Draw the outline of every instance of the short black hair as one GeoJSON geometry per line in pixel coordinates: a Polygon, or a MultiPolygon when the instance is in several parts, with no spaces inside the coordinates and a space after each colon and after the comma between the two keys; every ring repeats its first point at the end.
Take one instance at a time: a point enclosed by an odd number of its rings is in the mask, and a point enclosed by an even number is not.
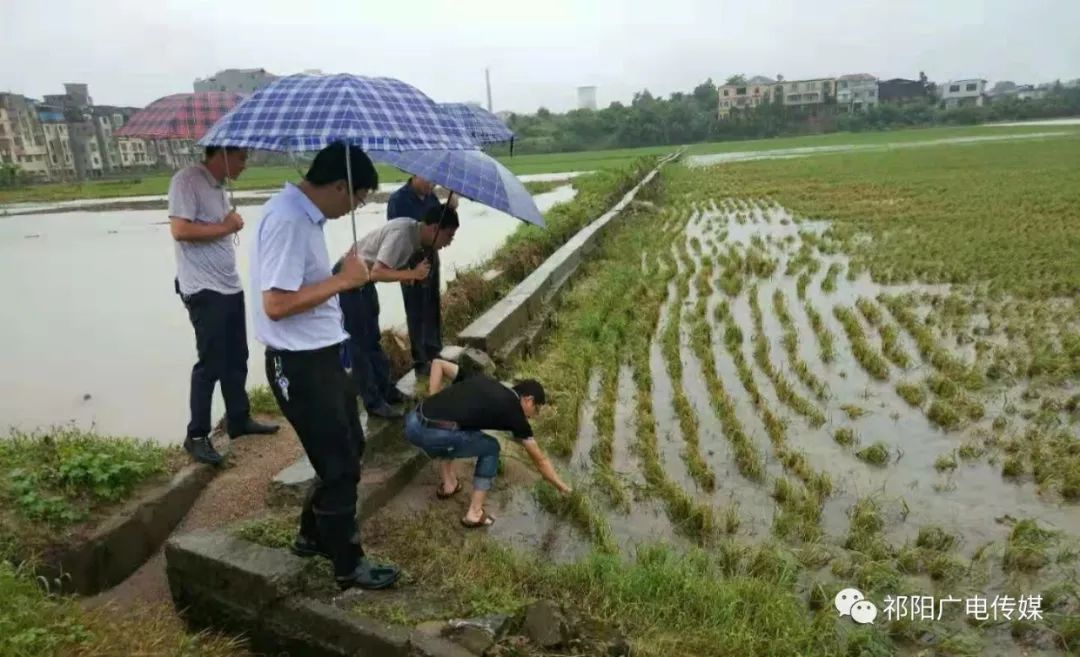
{"type": "Polygon", "coordinates": [[[347,152],[345,142],[335,142],[317,152],[305,177],[306,181],[318,187],[349,179],[349,173],[346,163],[346,152],[350,161],[353,192],[361,189],[374,190],[378,188],[378,175],[373,162],[359,146],[350,145],[347,152]]]}
{"type": "Polygon", "coordinates": [[[245,149],[243,147],[231,146],[206,146],[204,150],[204,159],[208,160],[214,156],[218,152],[223,149],[224,149],[227,154],[245,149]]]}
{"type": "Polygon", "coordinates": [[[441,204],[427,210],[423,216],[422,222],[426,225],[438,225],[442,228],[449,229],[455,229],[459,227],[459,217],[457,211],[446,204],[441,204]]]}
{"type": "Polygon", "coordinates": [[[526,379],[518,382],[513,386],[513,390],[517,393],[519,397],[532,396],[536,405],[542,405],[546,403],[546,395],[544,389],[540,383],[533,379],[526,379]]]}

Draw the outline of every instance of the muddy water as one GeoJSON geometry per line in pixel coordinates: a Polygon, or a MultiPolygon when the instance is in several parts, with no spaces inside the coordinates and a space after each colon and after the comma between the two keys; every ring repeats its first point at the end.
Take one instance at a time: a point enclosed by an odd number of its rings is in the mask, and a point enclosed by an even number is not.
{"type": "MultiPolygon", "coordinates": [[[[188,380],[195,358],[194,341],[186,313],[173,290],[174,265],[173,244],[161,211],[120,211],[104,213],[74,212],[0,218],[0,274],[7,282],[7,311],[0,326],[0,343],[6,346],[4,365],[0,370],[0,427],[32,428],[72,422],[106,432],[174,442],[182,438],[187,419],[188,380]]],[[[444,284],[453,278],[457,269],[477,264],[490,255],[521,222],[480,205],[461,201],[462,225],[453,244],[442,252],[444,284]]],[[[404,314],[399,286],[380,283],[381,325],[385,328],[404,325],[404,314]]],[[[238,249],[238,266],[242,281],[247,285],[249,251],[259,212],[251,207],[238,249]]],[[[352,239],[349,221],[344,219],[327,223],[327,239],[331,254],[344,253],[352,239]]],[[[385,205],[372,204],[357,212],[357,231],[361,235],[385,222],[385,205]]],[[[255,341],[249,321],[249,385],[264,383],[261,345],[255,341]]],[[[542,211],[573,197],[574,189],[564,186],[535,198],[542,211]]],[[[220,395],[215,395],[214,417],[224,411],[220,395]]]]}
{"type": "MultiPolygon", "coordinates": [[[[839,492],[827,502],[823,522],[831,535],[846,531],[846,512],[859,496],[880,495],[898,505],[902,499],[910,511],[906,522],[890,525],[891,537],[898,540],[912,538],[920,525],[940,525],[963,535],[969,553],[985,542],[1004,538],[1008,530],[994,520],[1007,515],[1036,518],[1049,525],[1075,533],[1080,531],[1080,516],[1072,506],[1048,503],[1039,497],[1033,484],[1014,484],[1002,479],[999,466],[961,460],[956,472],[941,476],[933,467],[936,458],[958,448],[968,434],[986,427],[1008,396],[1008,390],[999,390],[984,399],[988,419],[963,431],[947,433],[933,426],[920,410],[912,408],[895,394],[895,383],[922,379],[933,371],[921,361],[913,340],[904,332],[901,343],[915,363],[905,372],[890,362],[890,381],[878,382],[865,373],[855,359],[843,328],[831,313],[836,304],[852,307],[859,296],[874,299],[879,293],[900,294],[915,290],[938,295],[950,292],[948,286],[878,286],[866,274],[850,282],[842,274],[833,293],[822,292],[820,282],[831,263],[849,264],[843,256],[828,256],[807,291],[808,301],[817,308],[835,338],[836,362],[826,366],[816,356],[816,341],[796,296],[796,276],[783,276],[787,260],[782,256],[774,278],[759,284],[759,297],[772,363],[806,398],[813,399],[809,391],[799,386],[781,342],[782,330],[772,306],[772,290],[782,288],[801,340],[800,355],[829,387],[831,396],[824,406],[829,421],[819,430],[779,403],[771,382],[757,369],[754,376],[768,404],[788,419],[788,439],[792,447],[804,452],[812,468],[831,473],[839,492]],[[841,426],[852,426],[860,437],[863,446],[880,440],[890,447],[894,461],[885,469],[865,464],[832,440],[832,431],[841,426]],[[868,413],[859,419],[849,419],[841,405],[855,405],[868,413]]],[[[766,223],[739,224],[728,217],[729,240],[747,244],[755,236],[781,238],[800,229],[820,229],[822,225],[766,223]]],[[[732,313],[747,334],[752,322],[745,291],[732,304],[732,313]]],[[[860,318],[871,345],[881,348],[877,330],[860,318]]],[[[744,344],[746,358],[753,363],[749,338],[744,344]]],[[[884,306],[882,315],[894,323],[884,306]]],[[[728,387],[729,393],[742,387],[728,387]]]]}
{"type": "Polygon", "coordinates": [[[1003,135],[960,137],[913,142],[900,142],[881,144],[858,144],[791,148],[756,151],[742,151],[691,156],[685,159],[690,166],[701,167],[733,162],[773,159],[789,159],[823,154],[874,151],[882,151],[945,145],[957,145],[990,142],[1041,139],[1065,136],[1071,134],[1067,131],[1046,131],[1034,133],[1003,135]]]}
{"type": "MultiPolygon", "coordinates": [[[[687,397],[697,412],[700,428],[699,434],[702,456],[717,476],[717,488],[712,497],[714,504],[720,507],[736,507],[740,517],[740,534],[767,536],[772,519],[774,503],[764,485],[758,485],[744,479],[737,466],[733,447],[724,432],[723,424],[712,407],[711,392],[705,383],[701,362],[689,345],[689,329],[685,323],[682,327],[680,356],[683,362],[683,385],[687,397]]],[[[744,398],[738,406],[737,415],[743,427],[764,457],[771,457],[763,425],[755,432],[746,424],[746,420],[758,420],[750,407],[750,399],[744,398]]],[[[696,237],[703,241],[713,228],[710,224],[710,215],[705,213],[701,221],[688,226],[687,238],[696,237]]],[[[721,294],[713,294],[706,301],[706,317],[711,319],[721,294]]],[[[780,473],[780,464],[772,458],[766,458],[766,472],[773,476],[780,473]]],[[[700,297],[697,286],[691,281],[688,307],[696,306],[700,297]]],[[[722,379],[727,390],[731,391],[728,378],[718,371],[718,377],[722,379]]],[[[732,362],[729,370],[735,384],[739,384],[732,362]]],[[[701,257],[692,253],[696,265],[700,267],[701,257]]],[[[722,335],[722,331],[713,326],[713,336],[722,335]]],[[[719,370],[714,355],[714,366],[719,370]]]]}
{"type": "MultiPolygon", "coordinates": [[[[753,323],[748,297],[749,281],[737,298],[729,299],[717,289],[706,302],[707,317],[713,325],[713,356],[718,375],[735,406],[737,419],[767,465],[765,483],[753,483],[739,474],[721,422],[713,410],[698,358],[689,345],[689,326],[684,320],[679,344],[684,376],[680,383],[697,416],[701,454],[717,475],[717,490],[711,498],[717,508],[736,505],[742,519],[740,534],[767,536],[776,505],[770,494],[773,479],[786,475],[776,457],[759,413],[742,384],[712,313],[723,298],[744,334],[743,353],[766,405],[786,421],[788,446],[804,454],[811,468],[831,475],[836,493],[826,501],[822,521],[826,534],[839,543],[848,530],[850,508],[863,496],[879,498],[890,520],[885,533],[896,542],[913,539],[921,526],[943,526],[963,537],[960,550],[970,554],[986,542],[1003,540],[1009,528],[996,519],[1034,517],[1046,525],[1078,533],[1080,518],[1074,507],[1060,506],[1040,498],[1033,483],[1010,483],[1000,477],[1000,467],[982,460],[962,461],[954,472],[940,475],[933,466],[936,459],[957,449],[963,442],[987,433],[991,419],[999,414],[1007,399],[1017,399],[1020,389],[1000,389],[983,396],[987,418],[950,433],[933,426],[921,409],[912,408],[895,393],[897,382],[919,382],[934,371],[921,358],[913,338],[901,330],[900,343],[913,362],[906,370],[889,362],[889,380],[879,382],[863,371],[833,310],[837,304],[854,309],[869,343],[880,351],[880,333],[855,308],[856,299],[915,292],[941,296],[950,292],[949,286],[877,286],[866,273],[848,281],[846,257],[836,255],[818,256],[821,266],[807,289],[807,303],[817,309],[835,340],[835,361],[824,363],[796,287],[797,277],[783,274],[799,242],[782,249],[778,246],[801,231],[822,232],[826,222],[796,222],[779,208],[751,209],[741,224],[729,210],[710,209],[689,221],[683,239],[700,241],[704,254],[711,256],[714,237],[726,230],[726,244],[749,246],[754,238],[764,239],[779,262],[774,276],[758,282],[758,298],[772,366],[802,395],[823,410],[828,421],[818,428],[780,401],[774,385],[753,359],[753,323]],[[799,337],[798,355],[829,388],[828,399],[818,400],[797,377],[782,342],[783,329],[773,307],[772,293],[781,289],[799,337]],[[891,462],[885,467],[872,466],[857,458],[856,451],[878,440],[890,448],[891,462]],[[832,435],[840,427],[854,428],[860,442],[853,449],[836,444],[832,435]],[[821,283],[833,262],[842,266],[834,291],[823,291],[821,283]],[[862,412],[862,416],[848,417],[852,408],[862,412]]],[[[663,464],[669,477],[694,495],[703,495],[689,475],[681,453],[685,445],[673,406],[671,385],[659,340],[672,317],[675,283],[671,284],[651,350],[649,363],[654,381],[653,400],[663,464]]],[[[624,538],[630,530],[628,519],[612,512],[608,518],[614,532],[624,538]]],[[[697,302],[697,288],[692,281],[682,309],[692,309],[697,302]]],[[[878,303],[886,323],[896,324],[890,313],[878,303]]],[[[702,257],[688,246],[696,270],[702,257]]]]}
{"type": "Polygon", "coordinates": [[[688,482],[692,481],[681,455],[683,437],[674,409],[674,396],[672,384],[659,342],[672,312],[679,312],[671,306],[676,293],[675,284],[671,283],[668,288],[668,296],[661,308],[657,331],[650,345],[650,354],[649,367],[653,385],[652,390],[652,401],[660,459],[666,473],[674,480],[680,482],[688,482]]]}

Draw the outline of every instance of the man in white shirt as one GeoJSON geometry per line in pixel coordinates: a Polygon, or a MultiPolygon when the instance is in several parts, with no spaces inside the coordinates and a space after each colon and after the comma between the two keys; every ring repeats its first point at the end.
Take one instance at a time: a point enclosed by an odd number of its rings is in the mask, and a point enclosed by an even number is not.
{"type": "Polygon", "coordinates": [[[289,184],[267,202],[252,249],[251,267],[254,325],[257,339],[266,345],[265,362],[267,379],[281,410],[295,430],[318,477],[301,509],[300,528],[292,551],[301,556],[322,556],[332,560],[338,587],[378,589],[392,585],[399,575],[398,568],[373,564],[363,554],[356,517],[357,489],[365,443],[355,391],[341,362],[341,348],[349,336],[344,330],[337,295],[368,283],[369,270],[354,248],[343,257],[339,271],[333,274],[323,232],[325,221],[349,214],[379,182],[372,160],[358,147],[335,143],[319,151],[300,185],[289,184]],[[352,190],[349,185],[345,157],[350,158],[352,190]]]}

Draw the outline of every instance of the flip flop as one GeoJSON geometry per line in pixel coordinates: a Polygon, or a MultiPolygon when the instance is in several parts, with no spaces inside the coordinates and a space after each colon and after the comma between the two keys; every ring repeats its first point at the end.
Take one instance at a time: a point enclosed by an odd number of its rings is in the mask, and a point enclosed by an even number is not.
{"type": "Polygon", "coordinates": [[[456,486],[452,492],[448,493],[444,492],[441,485],[437,486],[436,494],[437,498],[442,499],[448,499],[452,497],[462,490],[462,484],[460,480],[458,480],[456,486]]]}
{"type": "Polygon", "coordinates": [[[463,527],[470,528],[475,528],[488,527],[494,524],[495,518],[491,516],[484,510],[480,519],[475,522],[471,522],[463,518],[460,521],[463,527]]]}

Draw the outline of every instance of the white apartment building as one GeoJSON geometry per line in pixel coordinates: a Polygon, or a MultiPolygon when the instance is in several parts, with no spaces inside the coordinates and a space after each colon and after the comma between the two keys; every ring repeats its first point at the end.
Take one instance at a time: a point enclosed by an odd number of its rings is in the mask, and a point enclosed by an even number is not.
{"type": "Polygon", "coordinates": [[[950,81],[940,86],[940,95],[943,106],[947,108],[953,108],[967,106],[981,106],[985,103],[987,81],[983,79],[963,79],[950,81]]]}
{"type": "Polygon", "coordinates": [[[850,112],[863,111],[878,104],[879,100],[878,93],[878,80],[872,75],[864,73],[839,76],[836,81],[836,101],[838,106],[850,112]]]}
{"type": "Polygon", "coordinates": [[[809,107],[823,104],[831,99],[835,99],[835,78],[821,78],[819,79],[795,80],[778,81],[773,90],[774,95],[779,94],[785,106],[794,107],[809,107]]]}
{"type": "Polygon", "coordinates": [[[771,101],[771,91],[775,81],[763,76],[753,76],[745,84],[725,85],[718,87],[719,102],[718,107],[718,115],[721,120],[730,116],[732,110],[749,109],[771,101]]]}

